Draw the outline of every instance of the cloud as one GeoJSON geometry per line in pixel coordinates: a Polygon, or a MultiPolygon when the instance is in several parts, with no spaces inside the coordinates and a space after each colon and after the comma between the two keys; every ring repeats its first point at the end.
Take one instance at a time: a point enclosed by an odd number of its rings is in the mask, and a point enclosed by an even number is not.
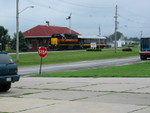
{"type": "MultiPolygon", "coordinates": [[[[109,35],[113,33],[114,31],[114,23],[115,9],[116,3],[118,6],[118,30],[122,32],[124,34],[129,37],[138,36],[140,36],[140,31],[143,31],[143,35],[148,36],[149,34],[148,27],[149,29],[150,25],[149,18],[150,18],[149,14],[150,6],[149,8],[150,1],[148,0],[138,0],[140,1],[134,0],[99,0],[101,1],[93,0],[59,0],[43,0],[45,1],[37,0],[20,0],[19,4],[20,8],[19,9],[20,11],[29,6],[34,6],[36,7],[32,9],[28,9],[24,11],[19,15],[20,17],[20,29],[21,31],[25,31],[37,25],[41,25],[45,24],[45,21],[50,21],[50,25],[63,26],[68,27],[68,21],[65,19],[70,15],[68,14],[72,13],[72,20],[71,18],[72,29],[82,34],[89,35],[97,35],[98,33],[98,29],[99,25],[101,25],[102,35],[109,35]]],[[[8,29],[10,34],[14,33],[16,28],[15,24],[16,14],[16,0],[1,0],[0,3],[1,4],[0,11],[1,9],[0,16],[1,16],[0,21],[0,25],[2,25],[7,29],[8,29]]]]}

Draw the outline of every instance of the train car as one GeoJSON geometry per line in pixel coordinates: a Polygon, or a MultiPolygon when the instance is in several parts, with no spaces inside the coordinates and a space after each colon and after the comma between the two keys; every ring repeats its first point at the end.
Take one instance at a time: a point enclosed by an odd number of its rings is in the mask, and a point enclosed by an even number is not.
{"type": "Polygon", "coordinates": [[[79,41],[80,45],[81,48],[86,49],[87,48],[91,48],[91,44],[95,43],[97,49],[98,48],[102,48],[106,47],[106,37],[92,36],[78,36],[79,41]]]}
{"type": "Polygon", "coordinates": [[[72,34],[55,34],[50,38],[49,45],[49,50],[59,50],[74,49],[80,49],[80,43],[79,45],[78,35],[72,34]]]}

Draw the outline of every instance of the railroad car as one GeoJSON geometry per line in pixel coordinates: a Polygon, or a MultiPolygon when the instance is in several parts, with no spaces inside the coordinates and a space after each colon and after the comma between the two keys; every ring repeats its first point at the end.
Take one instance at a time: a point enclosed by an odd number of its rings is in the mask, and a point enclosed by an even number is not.
{"type": "Polygon", "coordinates": [[[91,44],[94,43],[95,43],[97,49],[98,48],[102,48],[106,47],[106,37],[92,36],[79,36],[78,39],[79,39],[80,47],[84,49],[89,48],[91,48],[91,44]]]}

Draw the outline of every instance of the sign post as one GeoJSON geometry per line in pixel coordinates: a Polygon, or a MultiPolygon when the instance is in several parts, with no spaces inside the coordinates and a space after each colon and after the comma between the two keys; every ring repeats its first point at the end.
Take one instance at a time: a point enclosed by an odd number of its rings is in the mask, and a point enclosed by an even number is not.
{"type": "Polygon", "coordinates": [[[42,66],[43,57],[45,57],[46,56],[48,52],[47,53],[47,48],[45,47],[39,47],[38,50],[38,55],[41,57],[40,66],[39,74],[41,74],[42,66]]]}
{"type": "Polygon", "coordinates": [[[92,42],[91,45],[92,50],[93,49],[96,48],[97,44],[96,46],[96,42],[92,42]]]}

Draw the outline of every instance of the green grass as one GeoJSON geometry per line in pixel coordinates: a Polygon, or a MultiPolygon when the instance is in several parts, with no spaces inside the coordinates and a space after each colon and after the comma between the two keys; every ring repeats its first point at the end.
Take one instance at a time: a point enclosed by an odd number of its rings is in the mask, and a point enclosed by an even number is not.
{"type": "Polygon", "coordinates": [[[61,72],[45,74],[38,75],[34,75],[31,77],[150,77],[150,70],[149,65],[150,67],[150,63],[148,60],[148,62],[132,64],[130,65],[117,66],[113,66],[102,68],[89,69],[76,71],[65,72],[61,72]]]}
{"type": "MultiPolygon", "coordinates": [[[[43,64],[51,64],[64,63],[80,61],[94,60],[103,59],[120,58],[127,57],[136,56],[140,55],[138,53],[138,49],[136,48],[134,48],[132,52],[124,52],[120,50],[117,50],[117,53],[114,52],[114,50],[104,50],[95,52],[79,51],[69,51],[53,52],[49,52],[47,56],[43,58],[43,64]]],[[[19,57],[20,58],[19,61],[18,66],[24,66],[39,65],[40,61],[40,58],[37,53],[32,53],[34,54],[29,53],[31,54],[20,54],[19,57]]],[[[16,55],[14,54],[15,55],[11,55],[15,62],[15,59],[16,55]]]]}

